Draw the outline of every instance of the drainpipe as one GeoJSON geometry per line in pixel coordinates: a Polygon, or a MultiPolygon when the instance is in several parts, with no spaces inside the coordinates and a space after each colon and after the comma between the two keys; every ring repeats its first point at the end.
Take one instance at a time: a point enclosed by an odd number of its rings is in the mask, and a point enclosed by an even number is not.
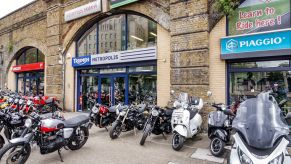
{"type": "Polygon", "coordinates": [[[63,81],[62,92],[62,98],[63,96],[62,100],[63,110],[65,110],[65,86],[66,81],[65,74],[66,69],[65,69],[66,67],[65,54],[64,50],[62,46],[60,46],[59,49],[60,54],[59,55],[59,64],[62,64],[62,76],[63,80],[61,81],[63,81]]]}

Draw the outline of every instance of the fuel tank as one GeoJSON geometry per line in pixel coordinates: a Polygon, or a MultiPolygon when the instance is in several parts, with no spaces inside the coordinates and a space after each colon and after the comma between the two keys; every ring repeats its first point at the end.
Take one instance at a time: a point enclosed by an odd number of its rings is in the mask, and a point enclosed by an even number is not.
{"type": "Polygon", "coordinates": [[[55,131],[63,128],[64,126],[64,122],[62,120],[49,118],[49,119],[42,120],[41,123],[41,132],[45,132],[44,133],[55,131]]]}

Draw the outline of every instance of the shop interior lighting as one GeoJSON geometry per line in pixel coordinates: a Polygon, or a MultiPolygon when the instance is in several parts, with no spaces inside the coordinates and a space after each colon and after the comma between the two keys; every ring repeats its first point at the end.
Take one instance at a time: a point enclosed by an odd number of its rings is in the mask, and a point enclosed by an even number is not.
{"type": "Polygon", "coordinates": [[[156,37],[157,37],[157,34],[153,33],[154,32],[150,32],[150,34],[156,37]]]}
{"type": "Polygon", "coordinates": [[[144,40],[140,38],[133,35],[130,36],[135,39],[143,42],[144,40]]]}

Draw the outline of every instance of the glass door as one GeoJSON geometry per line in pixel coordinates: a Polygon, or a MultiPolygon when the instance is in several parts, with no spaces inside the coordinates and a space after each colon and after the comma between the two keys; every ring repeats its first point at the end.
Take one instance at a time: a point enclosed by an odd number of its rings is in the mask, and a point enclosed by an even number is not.
{"type": "Polygon", "coordinates": [[[128,102],[126,100],[127,95],[126,90],[127,90],[126,83],[126,78],[124,77],[113,77],[114,84],[113,86],[113,90],[114,92],[112,104],[115,105],[117,105],[119,103],[124,103],[128,102]]]}
{"type": "Polygon", "coordinates": [[[99,98],[100,97],[99,101],[101,101],[101,104],[109,106],[112,104],[112,82],[111,77],[101,77],[100,86],[101,88],[100,89],[99,96],[100,94],[99,98]]]}

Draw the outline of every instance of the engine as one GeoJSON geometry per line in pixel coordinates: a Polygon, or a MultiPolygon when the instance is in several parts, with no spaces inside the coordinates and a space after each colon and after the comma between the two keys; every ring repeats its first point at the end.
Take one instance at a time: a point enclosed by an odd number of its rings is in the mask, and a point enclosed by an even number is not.
{"type": "Polygon", "coordinates": [[[60,149],[64,146],[65,146],[65,140],[63,136],[63,130],[61,129],[62,130],[46,133],[42,133],[41,140],[42,145],[40,145],[40,150],[41,154],[47,154],[56,151],[60,149]]]}
{"type": "Polygon", "coordinates": [[[41,129],[40,127],[41,135],[41,141],[40,150],[41,154],[47,154],[53,152],[62,148],[65,144],[64,133],[63,128],[64,126],[63,121],[56,119],[44,119],[46,120],[42,120],[41,129]]]}

